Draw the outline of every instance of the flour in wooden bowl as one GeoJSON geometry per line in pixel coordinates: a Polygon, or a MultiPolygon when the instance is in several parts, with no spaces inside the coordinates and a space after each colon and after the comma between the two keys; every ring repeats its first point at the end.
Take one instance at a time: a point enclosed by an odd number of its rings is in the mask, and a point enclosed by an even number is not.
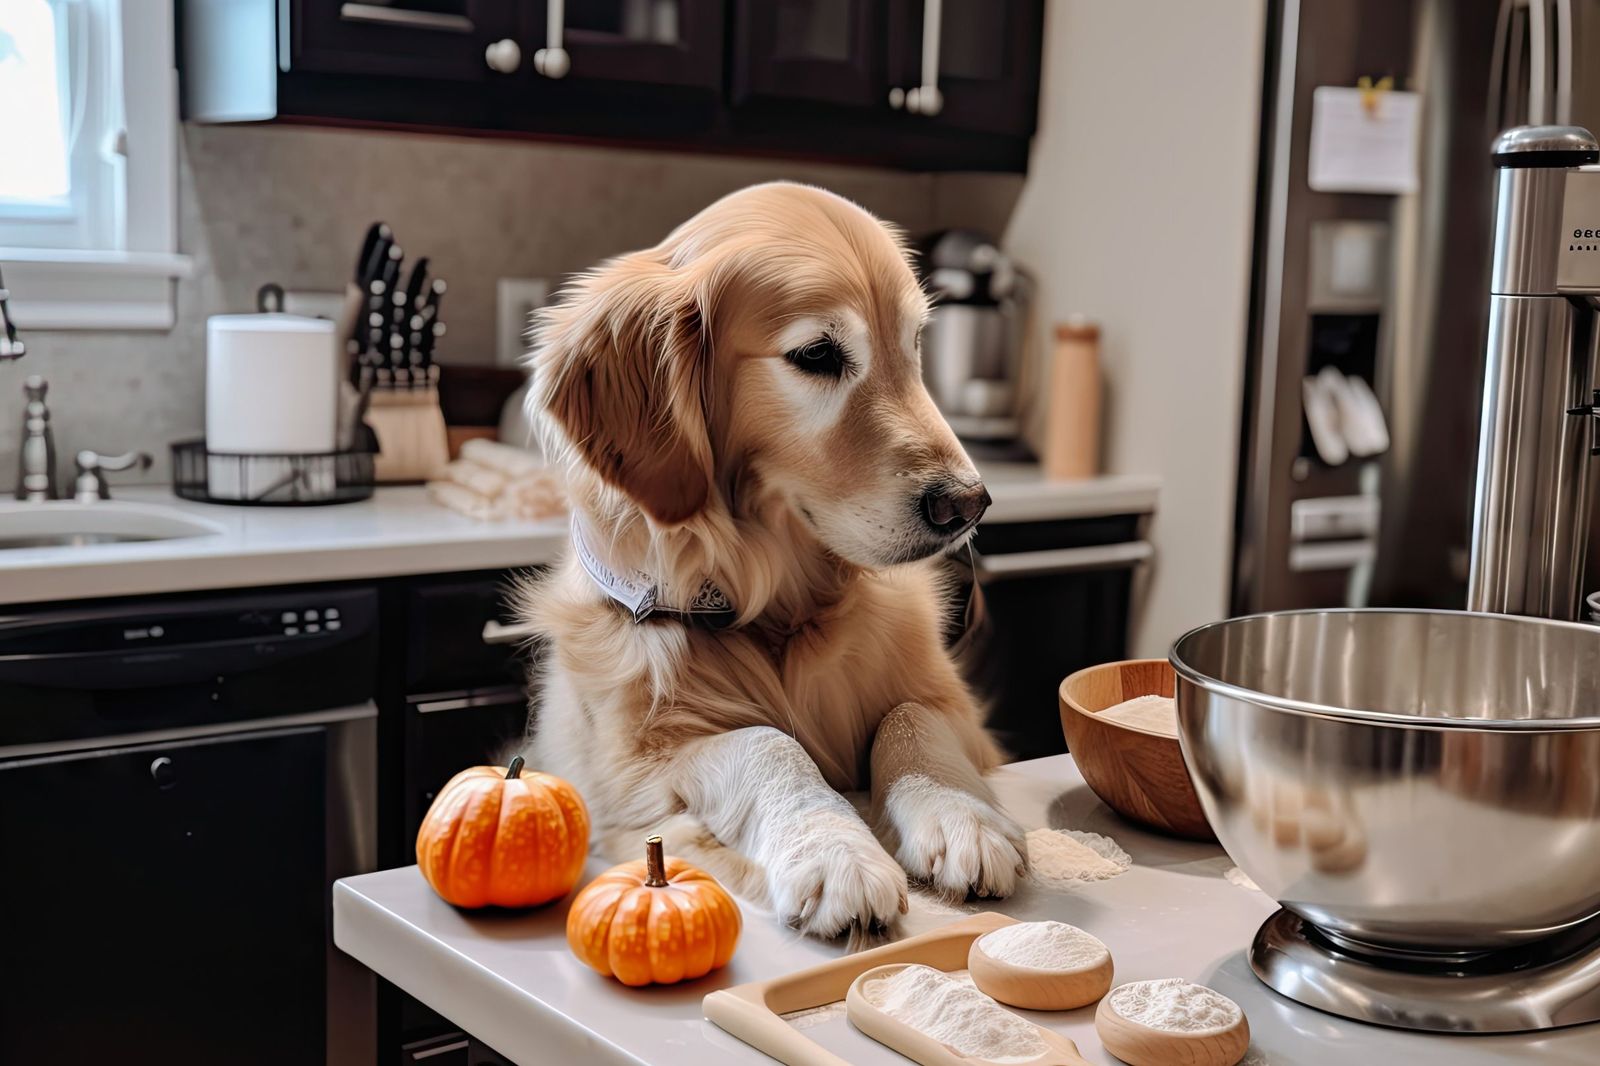
{"type": "Polygon", "coordinates": [[[912,965],[884,977],[865,982],[859,991],[870,1005],[966,1056],[1002,1063],[1023,1063],[1042,1056],[1049,1048],[1034,1025],[999,1005],[970,983],[928,966],[912,965]]]}
{"type": "Polygon", "coordinates": [[[1099,717],[1125,725],[1147,730],[1174,738],[1178,737],[1178,729],[1175,699],[1156,695],[1144,695],[1122,702],[1099,712],[1099,717]]]}
{"type": "Polygon", "coordinates": [[[1149,1028],[1165,1032],[1195,1035],[1221,1031],[1237,1025],[1243,1016],[1241,1008],[1229,998],[1209,988],[1178,978],[1169,978],[1124,984],[1109,993],[1110,1008],[1124,1019],[1149,1028]]]}
{"type": "Polygon", "coordinates": [[[1110,956],[1106,945],[1091,934],[1073,925],[1056,921],[1017,923],[986,934],[978,942],[984,954],[997,961],[1017,966],[1049,970],[1078,971],[1099,965],[1110,956]]]}

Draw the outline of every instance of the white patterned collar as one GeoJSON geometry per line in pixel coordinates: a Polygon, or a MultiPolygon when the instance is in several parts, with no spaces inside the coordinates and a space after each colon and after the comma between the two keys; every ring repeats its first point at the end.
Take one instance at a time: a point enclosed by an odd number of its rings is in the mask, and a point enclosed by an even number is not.
{"type": "Polygon", "coordinates": [[[626,610],[637,624],[653,616],[677,619],[683,623],[716,630],[728,628],[738,615],[726,594],[707,577],[688,604],[679,606],[661,603],[660,584],[649,575],[632,567],[619,567],[609,563],[596,552],[585,532],[580,515],[573,513],[570,526],[573,545],[580,564],[588,576],[603,593],[626,610]]]}

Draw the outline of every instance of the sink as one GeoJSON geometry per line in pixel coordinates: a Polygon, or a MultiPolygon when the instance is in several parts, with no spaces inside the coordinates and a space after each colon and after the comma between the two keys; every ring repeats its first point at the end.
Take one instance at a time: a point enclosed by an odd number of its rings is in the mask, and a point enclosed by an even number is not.
{"type": "Polygon", "coordinates": [[[74,501],[51,501],[42,503],[0,502],[0,550],[28,548],[156,541],[218,534],[224,530],[217,524],[187,515],[173,508],[152,504],[112,501],[81,504],[74,501]]]}

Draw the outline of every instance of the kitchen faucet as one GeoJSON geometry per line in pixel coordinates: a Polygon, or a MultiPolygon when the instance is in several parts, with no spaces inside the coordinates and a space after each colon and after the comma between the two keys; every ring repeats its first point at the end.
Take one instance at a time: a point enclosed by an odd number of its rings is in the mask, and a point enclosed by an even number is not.
{"type": "Polygon", "coordinates": [[[3,275],[0,275],[0,362],[15,360],[25,355],[25,345],[18,339],[15,326],[10,317],[8,302],[9,293],[4,284],[3,275]]]}
{"type": "Polygon", "coordinates": [[[1587,129],[1569,126],[1530,126],[1507,130],[1494,141],[1493,160],[1498,170],[1490,309],[1467,606],[1475,611],[1577,619],[1584,596],[1584,565],[1590,519],[1592,473],[1589,456],[1597,454],[1595,422],[1600,416],[1600,393],[1595,390],[1596,347],[1600,334],[1600,144],[1587,129]]]}
{"type": "Polygon", "coordinates": [[[49,411],[45,401],[48,385],[44,378],[33,374],[24,381],[25,406],[23,418],[22,439],[19,451],[19,470],[15,496],[19,501],[36,502],[58,499],[60,495],[56,471],[56,455],[49,411]]]}
{"type": "MultiPolygon", "coordinates": [[[[55,446],[46,399],[49,384],[39,375],[31,375],[24,382],[25,402],[19,460],[19,470],[15,495],[17,500],[32,503],[56,500],[61,496],[57,478],[55,446]]],[[[109,457],[84,449],[75,456],[76,475],[73,497],[79,504],[111,499],[104,472],[134,468],[147,469],[153,460],[147,453],[133,452],[109,457]]],[[[0,361],[10,361],[23,357],[25,349],[9,316],[7,304],[8,293],[0,279],[0,361]]]]}

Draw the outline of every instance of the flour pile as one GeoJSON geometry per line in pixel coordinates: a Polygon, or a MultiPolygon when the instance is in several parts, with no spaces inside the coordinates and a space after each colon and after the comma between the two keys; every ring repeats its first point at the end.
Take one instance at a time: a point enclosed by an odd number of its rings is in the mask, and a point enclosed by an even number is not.
{"type": "Polygon", "coordinates": [[[1043,1055],[1049,1048],[1034,1025],[1007,1010],[969,983],[927,966],[912,965],[887,976],[866,982],[860,990],[868,1003],[897,1020],[958,1051],[962,1055],[1003,1063],[1022,1063],[1043,1055]]]}
{"type": "Polygon", "coordinates": [[[1144,695],[1099,711],[1099,717],[1121,724],[1147,730],[1174,738],[1179,737],[1175,699],[1154,695],[1144,695]]]}
{"type": "Polygon", "coordinates": [[[1088,832],[1042,828],[1030,831],[1026,838],[1032,875],[1036,883],[1043,887],[1062,888],[1078,883],[1106,880],[1119,875],[1131,867],[1132,857],[1111,838],[1088,832]]]}
{"type": "Polygon", "coordinates": [[[1102,941],[1078,927],[1056,921],[1017,923],[987,934],[978,941],[983,952],[993,959],[1014,965],[1049,970],[1072,971],[1086,970],[1101,965],[1109,956],[1108,948],[1102,941]]]}
{"type": "Polygon", "coordinates": [[[1110,1008],[1126,1020],[1157,1030],[1189,1034],[1199,1034],[1222,1030],[1237,1024],[1242,1019],[1242,1011],[1232,1000],[1213,990],[1178,978],[1127,983],[1109,993],[1110,1008]]]}

